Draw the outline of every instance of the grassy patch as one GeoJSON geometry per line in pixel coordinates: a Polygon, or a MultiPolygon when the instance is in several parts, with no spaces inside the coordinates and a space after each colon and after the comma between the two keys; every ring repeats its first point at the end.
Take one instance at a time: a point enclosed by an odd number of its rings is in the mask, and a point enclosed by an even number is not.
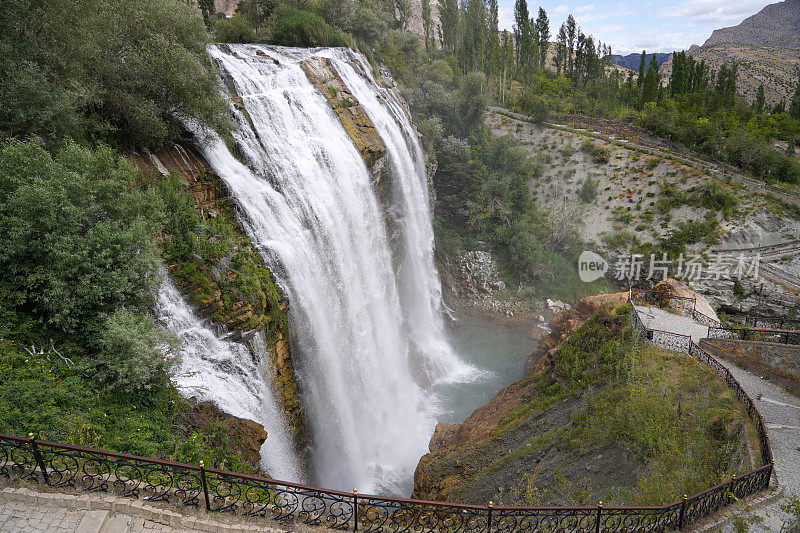
{"type": "Polygon", "coordinates": [[[582,453],[612,444],[618,444],[635,451],[647,465],[646,472],[634,490],[605,488],[588,492],[585,485],[580,486],[565,480],[557,487],[538,489],[529,483],[522,500],[527,504],[534,505],[546,499],[548,490],[575,505],[602,498],[607,503],[645,505],[662,504],[702,490],[729,478],[736,473],[747,440],[752,441],[754,433],[744,408],[730,388],[709,368],[685,354],[670,352],[645,345],[632,328],[629,305],[610,304],[585,322],[555,353],[551,370],[525,379],[533,394],[529,402],[509,412],[497,427],[495,437],[513,430],[525,421],[568,397],[588,392],[587,401],[574,412],[568,424],[531,438],[525,444],[492,462],[486,469],[499,468],[510,459],[539,451],[549,445],[565,452],[582,453]]]}

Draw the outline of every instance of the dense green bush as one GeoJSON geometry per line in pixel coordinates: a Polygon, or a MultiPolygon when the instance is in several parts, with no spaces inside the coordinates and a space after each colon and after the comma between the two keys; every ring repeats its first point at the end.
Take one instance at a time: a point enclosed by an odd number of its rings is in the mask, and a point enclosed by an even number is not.
{"type": "Polygon", "coordinates": [[[39,135],[50,143],[60,142],[65,136],[76,138],[114,134],[124,141],[136,144],[157,144],[176,132],[178,115],[193,116],[221,129],[225,124],[224,105],[218,93],[216,77],[210,71],[205,48],[208,37],[202,18],[192,5],[171,0],[6,0],[0,20],[0,124],[0,137],[39,135]]]}
{"type": "Polygon", "coordinates": [[[291,46],[348,46],[348,39],[346,34],[333,28],[320,16],[306,10],[295,10],[285,7],[279,11],[277,24],[273,34],[273,42],[280,45],[291,46]]]}
{"type": "Polygon", "coordinates": [[[135,188],[137,169],[106,146],[93,150],[69,143],[52,157],[39,139],[24,142],[11,141],[0,148],[0,262],[4,274],[0,283],[3,298],[41,318],[46,324],[70,332],[90,334],[100,326],[105,316],[124,306],[134,309],[149,309],[161,278],[156,267],[159,261],[153,236],[159,225],[154,215],[160,210],[158,199],[135,188]]]}

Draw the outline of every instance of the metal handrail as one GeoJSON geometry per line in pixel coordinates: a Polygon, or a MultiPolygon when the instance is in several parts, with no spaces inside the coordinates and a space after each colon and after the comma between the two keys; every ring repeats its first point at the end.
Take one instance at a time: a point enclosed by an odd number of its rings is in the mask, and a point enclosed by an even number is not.
{"type": "Polygon", "coordinates": [[[145,494],[151,500],[198,508],[204,501],[207,511],[234,512],[249,516],[269,517],[279,521],[295,521],[342,530],[367,531],[466,531],[484,533],[495,531],[536,531],[544,527],[561,531],[662,531],[679,528],[707,516],[739,499],[768,488],[773,467],[773,456],[763,420],[754,403],[728,369],[688,336],[646,328],[632,305],[636,330],[677,338],[682,346],[688,341],[687,351],[709,364],[747,404],[749,415],[754,419],[762,446],[762,466],[678,501],[659,506],[595,506],[558,507],[548,506],[528,507],[460,504],[344,492],[252,475],[170,461],[47,441],[0,434],[0,476],[16,475],[57,487],[65,486],[90,491],[115,492],[135,498],[145,494]]]}

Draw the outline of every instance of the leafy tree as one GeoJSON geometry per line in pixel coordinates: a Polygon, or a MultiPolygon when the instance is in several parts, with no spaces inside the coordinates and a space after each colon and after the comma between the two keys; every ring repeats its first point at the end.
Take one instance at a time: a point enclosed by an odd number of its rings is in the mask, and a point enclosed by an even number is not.
{"type": "Polygon", "coordinates": [[[121,307],[142,311],[150,309],[161,278],[156,266],[160,263],[153,238],[159,206],[157,199],[142,195],[134,187],[138,172],[132,164],[116,156],[110,148],[103,147],[93,150],[69,143],[53,157],[39,139],[23,142],[11,141],[0,148],[0,214],[0,266],[4,273],[0,286],[1,299],[42,319],[48,326],[79,335],[90,341],[108,316],[121,307]]]}
{"type": "Polygon", "coordinates": [[[158,144],[178,131],[176,116],[193,116],[219,128],[226,127],[225,108],[217,89],[217,79],[211,71],[205,49],[209,38],[202,18],[193,6],[171,0],[5,0],[0,21],[0,120],[0,137],[19,137],[36,134],[51,143],[59,142],[66,136],[78,138],[116,133],[123,140],[136,144],[158,144]]]}
{"type": "Polygon", "coordinates": [[[462,138],[468,137],[482,120],[482,115],[485,108],[486,102],[485,98],[482,93],[482,89],[486,82],[485,75],[480,72],[470,72],[461,80],[456,107],[456,116],[457,130],[462,138]]]}
{"type": "Polygon", "coordinates": [[[179,363],[180,339],[177,335],[157,325],[151,315],[134,312],[122,307],[106,318],[103,329],[99,337],[99,351],[96,375],[113,387],[135,392],[159,389],[168,386],[168,377],[179,363]]]}

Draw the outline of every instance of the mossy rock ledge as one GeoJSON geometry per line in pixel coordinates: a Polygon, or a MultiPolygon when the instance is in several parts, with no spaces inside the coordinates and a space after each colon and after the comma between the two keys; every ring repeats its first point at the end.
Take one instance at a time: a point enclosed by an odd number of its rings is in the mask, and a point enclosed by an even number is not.
{"type": "Polygon", "coordinates": [[[166,262],[171,275],[183,293],[197,303],[207,317],[223,325],[247,345],[254,332],[263,331],[269,355],[268,366],[272,384],[291,429],[298,449],[303,449],[309,441],[304,411],[290,351],[290,334],[288,318],[288,303],[254,246],[244,233],[235,217],[232,204],[223,181],[214,174],[200,153],[191,146],[172,143],[152,152],[127,154],[143,171],[159,173],[163,179],[170,175],[177,175],[192,195],[197,211],[204,221],[212,220],[231,231],[232,235],[218,236],[235,242],[229,252],[220,258],[203,258],[195,254],[169,253],[169,245],[174,236],[167,234],[163,235],[166,262]]]}

